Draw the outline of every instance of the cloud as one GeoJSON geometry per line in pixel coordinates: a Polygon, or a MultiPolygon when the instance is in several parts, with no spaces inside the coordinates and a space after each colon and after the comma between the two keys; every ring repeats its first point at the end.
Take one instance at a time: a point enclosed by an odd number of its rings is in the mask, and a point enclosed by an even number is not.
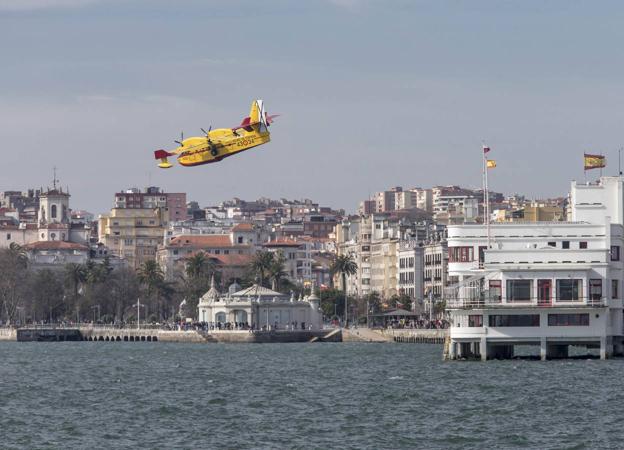
{"type": "Polygon", "coordinates": [[[0,0],[0,11],[29,11],[47,9],[84,7],[101,1],[102,0],[0,0]]]}

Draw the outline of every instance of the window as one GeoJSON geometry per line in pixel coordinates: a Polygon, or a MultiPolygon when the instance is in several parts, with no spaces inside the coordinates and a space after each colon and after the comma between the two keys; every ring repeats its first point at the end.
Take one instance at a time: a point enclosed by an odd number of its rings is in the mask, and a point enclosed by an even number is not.
{"type": "Polygon", "coordinates": [[[618,292],[619,288],[618,284],[619,284],[617,279],[613,279],[612,281],[611,279],[611,298],[613,299],[617,299],[618,297],[618,292]]]}
{"type": "Polygon", "coordinates": [[[562,241],[562,249],[569,249],[570,247],[570,241],[562,241]]]}
{"type": "Polygon", "coordinates": [[[468,318],[468,327],[482,327],[483,325],[483,316],[481,315],[469,315],[468,318]]]}
{"type": "Polygon", "coordinates": [[[579,242],[579,248],[582,249],[586,249],[588,248],[587,243],[587,241],[583,241],[579,242]]]}
{"type": "Polygon", "coordinates": [[[540,327],[540,318],[539,314],[532,314],[530,315],[489,315],[489,327],[540,327]]]}
{"type": "Polygon", "coordinates": [[[506,294],[506,298],[508,302],[522,301],[531,301],[532,284],[532,280],[507,280],[506,286],[507,290],[506,294]]]}
{"type": "Polygon", "coordinates": [[[214,254],[219,254],[222,252],[218,249],[217,248],[214,252],[214,254]]]}
{"type": "Polygon", "coordinates": [[[242,236],[238,236],[237,239],[237,243],[239,244],[243,244],[243,238],[242,236]]]}
{"type": "Polygon", "coordinates": [[[620,246],[614,246],[616,245],[612,246],[611,247],[611,261],[619,261],[620,259],[620,246]]]}
{"type": "Polygon", "coordinates": [[[592,300],[600,300],[602,297],[602,280],[600,279],[590,279],[589,282],[589,299],[592,300]]]}
{"type": "Polygon", "coordinates": [[[474,259],[474,251],[473,247],[451,247],[448,249],[449,253],[449,262],[472,262],[474,259]]]}
{"type": "Polygon", "coordinates": [[[9,233],[6,234],[6,239],[9,240],[11,240],[11,234],[9,233]]]}
{"type": "Polygon", "coordinates": [[[552,241],[550,242],[548,242],[548,246],[551,247],[556,247],[556,242],[552,241]]]}
{"type": "Polygon", "coordinates": [[[178,250],[173,250],[173,255],[178,255],[178,250]]]}
{"type": "Polygon", "coordinates": [[[584,313],[582,314],[548,314],[548,326],[589,326],[589,314],[584,313]]]}
{"type": "Polygon", "coordinates": [[[51,208],[51,215],[50,213],[51,218],[57,218],[57,207],[56,205],[52,205],[51,208]]]}
{"type": "Polygon", "coordinates": [[[489,295],[490,299],[496,301],[500,301],[502,297],[502,295],[501,280],[489,280],[489,295]]]}
{"type": "Polygon", "coordinates": [[[581,279],[560,279],[556,281],[557,299],[559,301],[576,301],[580,300],[579,295],[581,291],[581,279]]]}
{"type": "Polygon", "coordinates": [[[131,239],[124,239],[124,244],[127,245],[131,245],[133,244],[133,240],[131,239]]]}

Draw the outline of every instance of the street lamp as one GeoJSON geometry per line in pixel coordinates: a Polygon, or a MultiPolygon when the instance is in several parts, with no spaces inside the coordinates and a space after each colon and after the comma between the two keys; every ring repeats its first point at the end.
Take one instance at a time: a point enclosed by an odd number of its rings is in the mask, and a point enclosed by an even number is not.
{"type": "Polygon", "coordinates": [[[98,304],[91,307],[91,308],[93,311],[93,317],[94,315],[93,322],[95,323],[95,310],[97,307],[98,313],[98,322],[100,322],[100,310],[101,312],[100,305],[98,304]]]}
{"type": "Polygon", "coordinates": [[[140,307],[145,307],[145,305],[140,303],[140,299],[138,297],[137,299],[137,305],[136,303],[137,311],[137,330],[140,329],[140,307]]]}

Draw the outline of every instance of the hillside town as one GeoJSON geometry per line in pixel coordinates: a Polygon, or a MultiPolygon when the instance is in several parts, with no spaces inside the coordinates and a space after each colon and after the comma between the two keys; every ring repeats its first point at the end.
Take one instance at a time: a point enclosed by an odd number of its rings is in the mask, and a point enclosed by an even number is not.
{"type": "MultiPolygon", "coordinates": [[[[484,219],[484,191],[455,186],[418,187],[405,189],[397,185],[361,201],[354,214],[324,206],[310,199],[295,200],[262,198],[255,200],[230,199],[215,205],[201,205],[180,192],[168,192],[160,187],[130,188],[111,193],[111,210],[97,216],[91,212],[72,208],[70,189],[61,187],[56,177],[49,188],[0,191],[0,248],[19,248],[27,258],[30,270],[59,272],[78,267],[93,267],[105,264],[107,271],[135,271],[156,270],[170,286],[188,273],[190,264],[199,257],[210,266],[204,278],[217,273],[217,290],[224,292],[233,284],[246,286],[258,280],[249,271],[259,253],[270,253],[280,258],[283,293],[340,290],[353,300],[345,313],[344,299],[331,298],[337,304],[325,306],[326,317],[341,322],[350,319],[355,322],[370,314],[391,310],[414,311],[430,320],[445,318],[445,289],[458,283],[458,277],[449,273],[449,261],[472,260],[472,256],[448,247],[448,228],[457,225],[480,225],[484,219]],[[354,261],[353,270],[342,275],[331,266],[339,255],[347,256],[354,261]]],[[[522,223],[565,220],[568,213],[568,198],[530,199],[518,194],[506,196],[501,193],[489,192],[491,220],[497,223],[522,223]]],[[[62,319],[63,313],[38,314],[23,307],[11,317],[27,321],[62,319]]],[[[89,313],[108,311],[109,320],[119,319],[104,299],[87,302],[89,313]]],[[[198,318],[197,300],[170,296],[172,303],[183,301],[194,306],[185,313],[192,319],[198,318]]],[[[207,292],[209,279],[200,284],[207,292]]],[[[199,289],[192,295],[198,297],[205,293],[199,289]]],[[[10,320],[5,307],[4,321],[10,320]]],[[[75,300],[82,295],[76,290],[75,300]]]]}

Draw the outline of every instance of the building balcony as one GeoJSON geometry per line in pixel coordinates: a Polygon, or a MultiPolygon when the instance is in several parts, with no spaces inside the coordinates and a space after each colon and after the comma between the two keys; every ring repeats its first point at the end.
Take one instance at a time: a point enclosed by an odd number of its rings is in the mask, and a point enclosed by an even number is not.
{"type": "Polygon", "coordinates": [[[534,298],[528,300],[518,301],[510,301],[503,299],[499,296],[491,296],[485,295],[480,297],[458,298],[446,298],[446,308],[454,310],[463,309],[478,309],[501,308],[517,309],[536,308],[603,308],[608,306],[607,298],[580,298],[577,300],[546,300],[534,298]]]}

